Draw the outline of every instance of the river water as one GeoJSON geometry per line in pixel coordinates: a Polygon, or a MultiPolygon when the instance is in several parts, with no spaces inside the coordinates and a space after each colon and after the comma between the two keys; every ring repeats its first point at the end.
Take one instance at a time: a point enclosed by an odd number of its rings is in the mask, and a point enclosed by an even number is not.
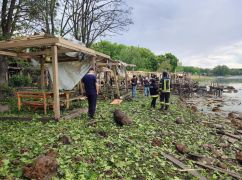
{"type": "Polygon", "coordinates": [[[217,77],[212,81],[218,83],[221,85],[228,86],[233,86],[239,92],[235,93],[233,90],[231,93],[223,93],[224,102],[223,107],[220,108],[225,111],[230,112],[235,111],[233,112],[238,112],[242,113],[242,76],[231,76],[227,77],[217,77]]]}

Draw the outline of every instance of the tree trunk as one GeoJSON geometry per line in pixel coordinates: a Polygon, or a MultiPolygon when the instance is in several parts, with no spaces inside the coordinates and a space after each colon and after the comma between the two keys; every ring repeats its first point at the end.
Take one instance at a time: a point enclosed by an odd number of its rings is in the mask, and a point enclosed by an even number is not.
{"type": "Polygon", "coordinates": [[[6,59],[6,57],[0,56],[0,85],[2,85],[6,83],[7,83],[6,76],[8,69],[8,65],[6,59]]]}

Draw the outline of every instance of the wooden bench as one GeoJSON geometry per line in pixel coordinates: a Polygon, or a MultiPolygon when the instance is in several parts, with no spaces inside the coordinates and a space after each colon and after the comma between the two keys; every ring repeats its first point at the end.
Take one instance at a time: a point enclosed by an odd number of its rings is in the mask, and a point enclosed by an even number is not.
{"type": "Polygon", "coordinates": [[[53,99],[53,93],[47,92],[17,92],[18,104],[18,110],[21,111],[22,105],[25,105],[29,107],[34,107],[35,110],[40,107],[43,107],[44,111],[44,114],[47,114],[47,109],[50,104],[54,104],[51,102],[53,102],[52,97],[53,99]]]}
{"type": "MultiPolygon", "coordinates": [[[[17,92],[18,104],[18,110],[21,111],[22,106],[25,105],[29,107],[33,107],[35,111],[38,108],[43,108],[44,110],[44,114],[47,114],[47,110],[49,107],[53,107],[53,93],[51,92],[17,92]]],[[[71,105],[71,102],[77,100],[85,100],[86,98],[85,96],[81,96],[71,97],[71,91],[67,91],[65,92],[60,92],[60,100],[61,106],[65,106],[67,110],[68,109],[69,109],[71,105]]]]}

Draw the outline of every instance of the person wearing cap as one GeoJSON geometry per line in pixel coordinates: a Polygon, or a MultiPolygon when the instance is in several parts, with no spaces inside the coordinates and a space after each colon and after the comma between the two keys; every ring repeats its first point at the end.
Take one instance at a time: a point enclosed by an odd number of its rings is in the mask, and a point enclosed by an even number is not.
{"type": "Polygon", "coordinates": [[[131,78],[132,92],[132,98],[135,98],[136,96],[137,83],[137,79],[135,75],[134,74],[132,80],[131,78]]]}
{"type": "Polygon", "coordinates": [[[93,68],[90,68],[89,72],[83,77],[82,81],[84,84],[86,94],[88,102],[88,115],[90,118],[94,118],[95,112],[96,110],[97,96],[99,92],[99,86],[97,82],[96,76],[93,68]]]}
{"type": "Polygon", "coordinates": [[[147,76],[144,80],[144,95],[148,97],[150,93],[150,85],[148,77],[147,76]]]}
{"type": "Polygon", "coordinates": [[[160,110],[167,110],[169,109],[169,105],[170,95],[172,85],[171,83],[171,79],[169,77],[167,72],[163,72],[162,79],[160,81],[160,100],[161,106],[160,110]]]}
{"type": "Polygon", "coordinates": [[[159,89],[157,84],[155,80],[156,79],[151,79],[151,83],[149,87],[150,93],[151,99],[152,97],[151,106],[153,108],[155,108],[156,104],[156,101],[159,95],[159,89]]]}

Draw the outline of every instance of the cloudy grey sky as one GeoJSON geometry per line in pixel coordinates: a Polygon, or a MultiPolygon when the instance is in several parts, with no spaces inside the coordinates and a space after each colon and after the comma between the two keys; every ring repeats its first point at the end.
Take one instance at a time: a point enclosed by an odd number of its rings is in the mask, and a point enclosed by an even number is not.
{"type": "Polygon", "coordinates": [[[183,65],[191,65],[201,67],[212,67],[220,64],[224,64],[234,68],[242,68],[242,9],[242,0],[126,0],[127,4],[133,7],[133,15],[134,24],[130,27],[128,32],[124,32],[122,36],[115,36],[110,39],[110,41],[148,48],[157,54],[162,54],[166,52],[170,52],[174,54],[179,58],[183,65]]]}

